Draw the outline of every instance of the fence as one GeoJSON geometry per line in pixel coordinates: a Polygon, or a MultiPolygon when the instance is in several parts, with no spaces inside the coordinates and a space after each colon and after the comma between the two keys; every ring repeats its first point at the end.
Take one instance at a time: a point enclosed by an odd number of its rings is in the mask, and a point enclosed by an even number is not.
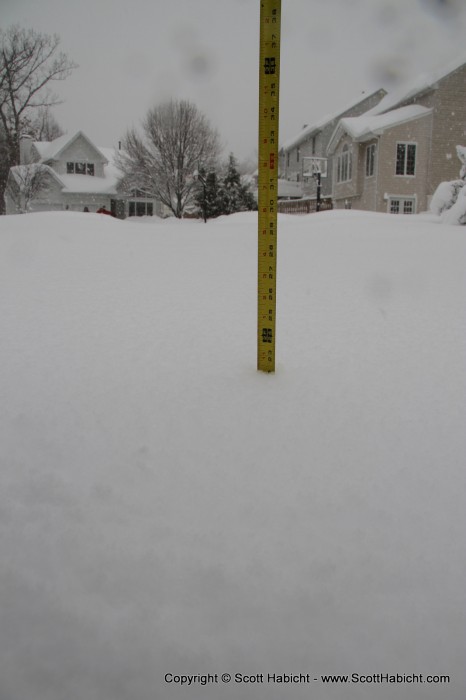
{"type": "MultiPolygon", "coordinates": [[[[278,200],[278,213],[295,214],[307,214],[316,212],[316,198],[311,199],[289,200],[278,200]]],[[[332,199],[330,198],[322,198],[320,204],[320,211],[329,210],[333,208],[332,199]]]]}

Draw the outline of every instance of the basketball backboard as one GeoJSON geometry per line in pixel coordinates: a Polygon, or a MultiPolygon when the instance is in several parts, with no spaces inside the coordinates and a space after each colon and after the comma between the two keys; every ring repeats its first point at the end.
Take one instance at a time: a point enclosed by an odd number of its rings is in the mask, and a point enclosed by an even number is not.
{"type": "Polygon", "coordinates": [[[327,177],[327,160],[326,158],[311,156],[304,156],[302,159],[303,177],[311,177],[315,176],[320,173],[321,177],[327,177]]]}

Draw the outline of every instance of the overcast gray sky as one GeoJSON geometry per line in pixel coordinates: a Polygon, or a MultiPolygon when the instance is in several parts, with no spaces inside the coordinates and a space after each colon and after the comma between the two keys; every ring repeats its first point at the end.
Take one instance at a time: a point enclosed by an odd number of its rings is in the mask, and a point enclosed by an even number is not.
{"type": "MultiPolygon", "coordinates": [[[[98,146],[115,146],[128,127],[139,125],[148,108],[170,97],[193,100],[219,131],[226,151],[231,150],[241,159],[254,154],[257,140],[257,111],[259,0],[0,0],[2,28],[14,23],[41,31],[60,34],[62,48],[79,66],[72,76],[56,87],[64,103],[53,111],[62,128],[69,134],[81,128],[98,146]]],[[[357,100],[363,91],[394,87],[402,80],[413,78],[449,62],[463,52],[466,33],[466,0],[282,0],[282,40],[280,133],[282,142],[294,136],[302,127],[357,100]]]]}

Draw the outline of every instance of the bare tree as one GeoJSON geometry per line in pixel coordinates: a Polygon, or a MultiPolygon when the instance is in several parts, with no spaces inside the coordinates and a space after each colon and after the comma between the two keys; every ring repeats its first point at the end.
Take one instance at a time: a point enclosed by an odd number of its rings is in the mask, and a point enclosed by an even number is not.
{"type": "Polygon", "coordinates": [[[49,167],[38,163],[31,163],[27,165],[14,166],[10,172],[8,183],[8,195],[13,201],[18,213],[27,213],[30,209],[31,202],[49,189],[51,182],[51,176],[49,167]]]}
{"type": "Polygon", "coordinates": [[[6,136],[2,126],[0,123],[0,214],[4,212],[4,201],[3,194],[5,190],[9,171],[9,151],[6,136]]]}
{"type": "MultiPolygon", "coordinates": [[[[7,161],[8,168],[19,164],[20,154],[19,142],[23,123],[31,118],[36,109],[46,109],[59,103],[57,96],[50,91],[50,86],[53,81],[65,80],[76,66],[64,53],[58,51],[60,41],[57,35],[42,34],[33,30],[27,30],[15,25],[6,30],[0,30],[0,125],[7,161]]],[[[0,192],[0,205],[3,201],[3,188],[0,192]]]]}
{"type": "Polygon", "coordinates": [[[149,111],[143,123],[143,133],[141,137],[134,129],[128,131],[123,141],[123,150],[117,154],[117,163],[123,174],[119,187],[128,193],[135,188],[150,196],[154,196],[167,206],[177,218],[181,218],[187,206],[192,202],[196,188],[195,173],[201,169],[212,170],[220,150],[218,134],[195,105],[186,101],[171,101],[149,111]]]}
{"type": "Polygon", "coordinates": [[[32,118],[27,117],[22,124],[22,133],[26,133],[31,136],[37,141],[51,141],[63,135],[64,132],[51,112],[49,106],[44,107],[40,107],[32,118]]]}

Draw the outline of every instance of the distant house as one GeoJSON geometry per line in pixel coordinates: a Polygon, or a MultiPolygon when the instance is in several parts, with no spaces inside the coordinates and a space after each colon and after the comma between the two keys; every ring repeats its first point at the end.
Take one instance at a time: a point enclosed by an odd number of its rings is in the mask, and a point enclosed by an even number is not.
{"type": "Polygon", "coordinates": [[[421,79],[405,90],[388,94],[378,105],[361,116],[341,118],[329,141],[327,153],[333,164],[333,203],[335,208],[352,208],[383,212],[410,214],[427,210],[431,198],[440,181],[457,179],[459,167],[456,155],[456,145],[466,145],[466,63],[458,61],[442,71],[421,79]]]}
{"type": "Polygon", "coordinates": [[[119,217],[163,215],[162,205],[155,199],[144,196],[140,191],[134,191],[126,196],[117,191],[117,183],[121,174],[114,164],[114,149],[96,147],[92,142],[81,130],[71,136],[65,135],[50,142],[36,142],[28,137],[21,138],[21,165],[10,168],[5,195],[6,214],[14,214],[24,210],[27,185],[26,179],[31,170],[30,164],[41,164],[42,185],[27,203],[27,211],[44,211],[63,210],[95,212],[103,207],[119,217]]]}
{"type": "MultiPolygon", "coordinates": [[[[307,158],[311,157],[328,158],[327,149],[329,141],[340,119],[346,117],[360,115],[377,105],[387,93],[382,88],[369,95],[362,98],[334,114],[328,115],[312,125],[305,125],[301,132],[281,146],[279,156],[280,177],[288,181],[296,183],[301,192],[303,197],[309,197],[316,196],[316,183],[315,178],[307,176],[308,166],[307,158]]],[[[327,166],[328,175],[321,181],[321,197],[331,197],[333,187],[333,169],[330,162],[327,166]]]]}

